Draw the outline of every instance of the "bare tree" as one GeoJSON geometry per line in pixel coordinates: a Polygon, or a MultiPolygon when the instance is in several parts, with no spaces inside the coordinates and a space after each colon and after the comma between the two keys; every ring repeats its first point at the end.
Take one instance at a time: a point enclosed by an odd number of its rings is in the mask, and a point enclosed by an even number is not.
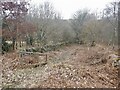
{"type": "MultiPolygon", "coordinates": [[[[120,1],[118,4],[118,33],[120,33],[120,1]]],[[[118,47],[120,45],[120,41],[118,40],[118,47]]],[[[118,39],[120,38],[120,34],[118,34],[118,39]]]]}
{"type": "MultiPolygon", "coordinates": [[[[16,0],[12,1],[9,1],[11,2],[5,1],[6,2],[1,2],[2,11],[3,15],[3,21],[2,28],[6,27],[7,26],[10,32],[11,31],[12,32],[12,36],[11,34],[12,39],[13,51],[15,48],[15,43],[17,39],[18,33],[18,23],[22,22],[24,17],[27,13],[28,9],[27,8],[28,2],[27,2],[24,0],[22,1],[16,0]],[[13,25],[13,28],[12,31],[10,27],[10,26],[13,25]]],[[[17,46],[17,43],[16,44],[17,46]]]]}
{"type": "Polygon", "coordinates": [[[41,4],[37,7],[30,8],[32,9],[28,12],[30,12],[30,16],[32,17],[32,21],[36,26],[38,30],[36,36],[36,40],[38,43],[38,45],[39,47],[41,42],[41,45],[45,45],[46,43],[47,38],[48,36],[48,32],[50,28],[53,24],[54,19],[55,20],[57,20],[61,19],[61,16],[59,12],[58,14],[57,10],[56,12],[53,6],[50,2],[43,2],[45,3],[41,4]]]}
{"type": "Polygon", "coordinates": [[[117,26],[118,14],[118,1],[114,2],[112,2],[106,6],[107,7],[103,10],[104,14],[104,18],[107,18],[108,24],[109,22],[114,29],[113,30],[114,32],[109,41],[109,45],[112,44],[114,48],[114,43],[115,43],[118,36],[117,35],[117,28],[118,24],[117,26]]]}
{"type": "Polygon", "coordinates": [[[76,39],[75,37],[76,42],[81,42],[82,44],[82,39],[81,34],[83,27],[84,24],[88,18],[89,11],[87,10],[81,10],[77,11],[73,16],[73,19],[71,23],[71,25],[76,35],[76,39]]]}

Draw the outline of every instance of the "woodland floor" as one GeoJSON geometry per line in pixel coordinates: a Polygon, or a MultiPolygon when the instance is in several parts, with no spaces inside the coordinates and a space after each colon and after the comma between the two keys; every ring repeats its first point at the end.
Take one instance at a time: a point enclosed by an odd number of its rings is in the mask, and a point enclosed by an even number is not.
{"type": "Polygon", "coordinates": [[[113,60],[112,56],[117,52],[112,49],[113,48],[103,46],[101,45],[97,45],[94,47],[90,47],[78,45],[69,45],[71,46],[66,46],[61,49],[54,51],[47,52],[48,56],[48,59],[47,64],[33,67],[29,65],[31,65],[40,62],[45,59],[43,58],[45,57],[29,56],[30,55],[23,57],[25,58],[19,58],[17,54],[15,53],[11,53],[1,56],[0,58],[2,62],[2,87],[7,88],[47,88],[45,87],[54,88],[66,88],[64,87],[71,88],[69,87],[76,88],[113,88],[117,87],[118,83],[118,72],[117,68],[113,67],[112,64],[113,60]]]}

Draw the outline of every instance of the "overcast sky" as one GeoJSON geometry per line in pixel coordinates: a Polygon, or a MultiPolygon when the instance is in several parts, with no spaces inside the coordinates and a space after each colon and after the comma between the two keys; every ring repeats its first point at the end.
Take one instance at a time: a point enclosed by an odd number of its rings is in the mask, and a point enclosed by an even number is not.
{"type": "Polygon", "coordinates": [[[61,14],[64,19],[68,19],[72,17],[71,16],[73,15],[73,13],[80,9],[88,8],[89,9],[94,12],[97,11],[99,11],[103,9],[106,5],[108,3],[112,1],[117,1],[115,0],[32,0],[32,3],[36,4],[46,2],[44,1],[49,1],[51,4],[52,2],[52,4],[57,11],[61,13],[61,14]]]}

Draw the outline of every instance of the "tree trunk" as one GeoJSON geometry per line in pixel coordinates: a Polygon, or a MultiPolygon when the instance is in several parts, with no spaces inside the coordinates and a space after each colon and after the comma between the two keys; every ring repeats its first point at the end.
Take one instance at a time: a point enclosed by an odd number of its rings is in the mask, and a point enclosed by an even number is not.
{"type": "Polygon", "coordinates": [[[12,45],[14,51],[15,49],[15,38],[13,36],[12,41],[12,45]]]}
{"type": "MultiPolygon", "coordinates": [[[[120,1],[118,4],[118,48],[120,48],[119,46],[120,44],[120,38],[119,40],[120,36],[120,1]]],[[[118,88],[120,88],[120,69],[119,67],[118,78],[119,79],[118,82],[119,80],[118,84],[118,88]]],[[[119,56],[120,55],[120,51],[118,51],[119,56]]]]}
{"type": "Polygon", "coordinates": [[[118,4],[118,47],[120,44],[120,39],[119,41],[120,35],[120,1],[118,4]]]}
{"type": "Polygon", "coordinates": [[[22,47],[22,41],[20,39],[19,44],[19,46],[22,47]]]}
{"type": "Polygon", "coordinates": [[[16,46],[16,50],[18,46],[18,43],[16,39],[16,45],[15,43],[16,46]]]}

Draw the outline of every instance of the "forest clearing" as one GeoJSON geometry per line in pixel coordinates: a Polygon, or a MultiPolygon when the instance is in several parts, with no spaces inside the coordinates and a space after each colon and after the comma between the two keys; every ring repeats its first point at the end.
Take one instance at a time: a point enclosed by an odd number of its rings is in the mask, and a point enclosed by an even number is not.
{"type": "Polygon", "coordinates": [[[78,0],[74,2],[73,0],[44,0],[0,0],[0,54],[1,52],[0,59],[0,69],[1,73],[0,82],[0,88],[6,89],[11,88],[46,88],[120,88],[120,46],[119,48],[120,43],[119,39],[120,35],[120,0],[103,0],[101,3],[101,0],[83,0],[85,1],[78,0]],[[97,5],[96,8],[92,6],[97,5]],[[88,2],[90,4],[84,4],[88,2]],[[84,6],[85,8],[81,7],[84,6]]]}

